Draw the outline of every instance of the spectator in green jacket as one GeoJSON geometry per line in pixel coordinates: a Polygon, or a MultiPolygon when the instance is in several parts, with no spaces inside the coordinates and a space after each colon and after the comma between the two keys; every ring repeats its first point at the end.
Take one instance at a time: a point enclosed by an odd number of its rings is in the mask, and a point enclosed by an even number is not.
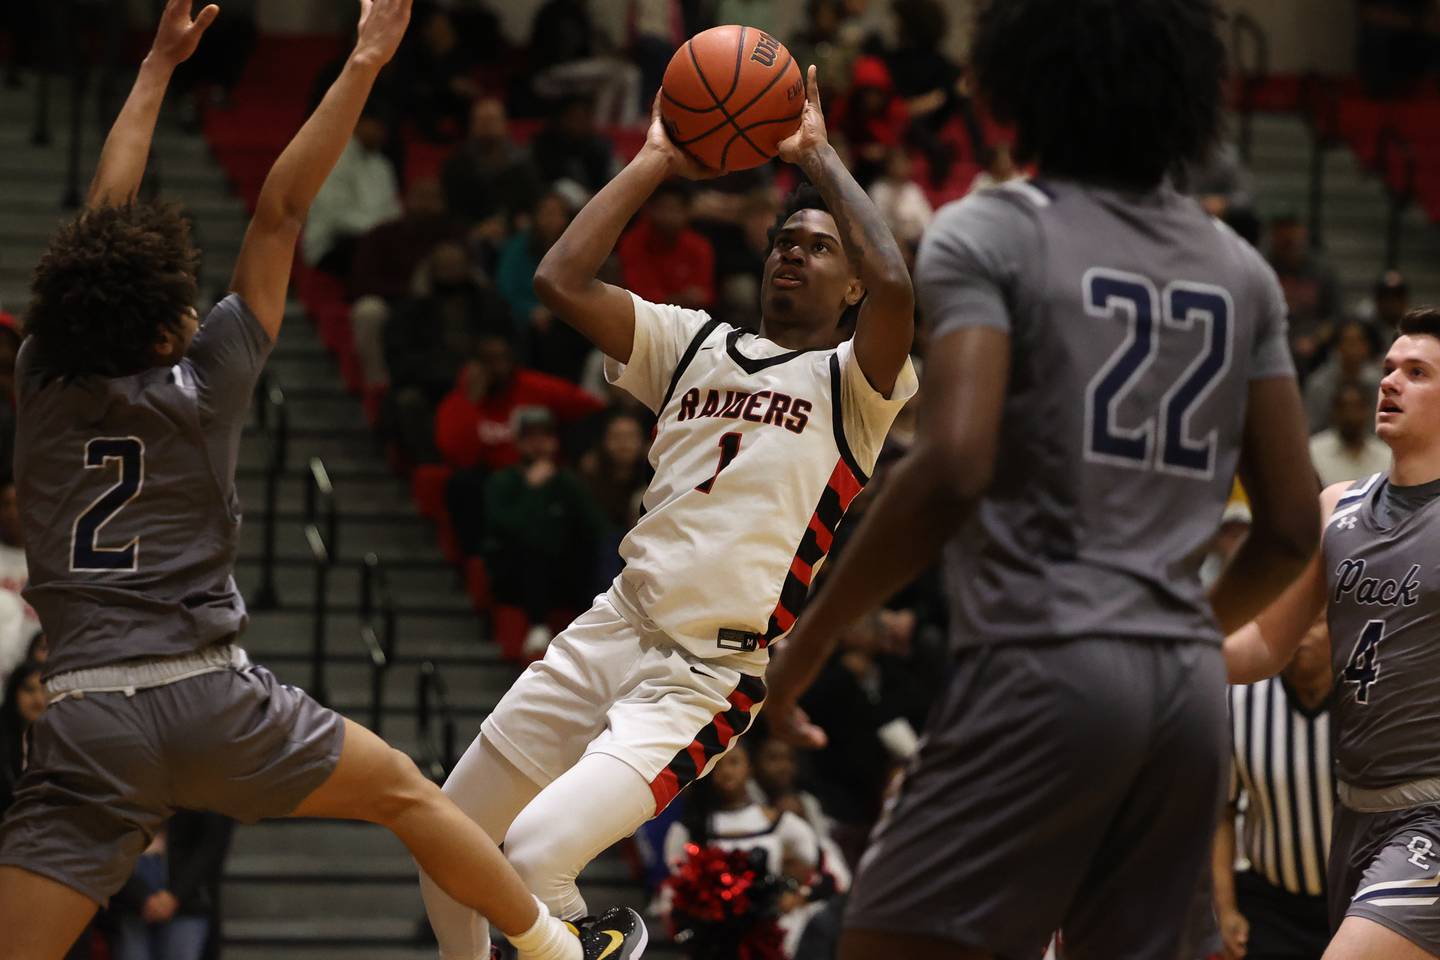
{"type": "Polygon", "coordinates": [[[494,474],[488,481],[485,499],[485,556],[496,602],[523,609],[531,625],[526,637],[524,652],[534,657],[542,654],[553,636],[546,623],[556,611],[579,611],[593,591],[596,548],[606,530],[605,518],[577,475],[559,464],[560,446],[554,415],[544,407],[520,407],[514,413],[514,429],[521,462],[494,474]]]}

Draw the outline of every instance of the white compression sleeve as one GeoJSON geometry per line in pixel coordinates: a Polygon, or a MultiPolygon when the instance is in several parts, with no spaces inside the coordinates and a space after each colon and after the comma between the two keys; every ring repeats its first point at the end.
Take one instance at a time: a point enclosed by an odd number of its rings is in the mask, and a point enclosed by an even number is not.
{"type": "MultiPolygon", "coordinates": [[[[446,781],[443,791],[498,844],[503,842],[516,816],[541,790],[541,786],[524,775],[481,735],[476,737],[446,781]]],[[[436,934],[442,960],[490,960],[489,924],[479,913],[451,898],[422,872],[420,877],[422,893],[431,925],[436,934]]]]}
{"type": "Polygon", "coordinates": [[[590,754],[539,793],[514,820],[506,839],[506,856],[529,887],[560,919],[575,920],[588,912],[576,884],[577,875],[599,853],[632,833],[654,815],[655,801],[648,784],[639,773],[623,761],[604,754],[590,754]]]}

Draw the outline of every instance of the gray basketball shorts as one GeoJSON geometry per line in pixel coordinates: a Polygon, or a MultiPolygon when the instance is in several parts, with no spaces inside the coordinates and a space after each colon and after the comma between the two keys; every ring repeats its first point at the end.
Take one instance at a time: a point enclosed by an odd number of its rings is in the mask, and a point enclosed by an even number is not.
{"type": "Polygon", "coordinates": [[[1392,812],[1361,813],[1337,803],[1328,874],[1331,926],[1337,928],[1346,916],[1359,916],[1387,927],[1428,952],[1440,955],[1440,806],[1432,805],[1392,812]]]}
{"type": "Polygon", "coordinates": [[[63,883],[102,905],[125,884],[138,857],[175,809],[211,810],[244,822],[286,815],[327,779],[337,764],[345,733],[342,719],[299,690],[282,684],[266,669],[254,666],[209,673],[132,693],[84,693],[52,703],[29,730],[27,765],[0,831],[0,864],[20,867],[63,883]]]}
{"type": "Polygon", "coordinates": [[[1192,907],[1227,784],[1228,744],[1224,668],[1219,649],[1211,644],[1082,638],[1054,643],[988,645],[961,650],[899,794],[878,825],[857,872],[845,924],[851,929],[912,934],[944,940],[1011,960],[1040,958],[1052,933],[1063,932],[1069,960],[1171,960],[1189,948],[1192,907]]]}

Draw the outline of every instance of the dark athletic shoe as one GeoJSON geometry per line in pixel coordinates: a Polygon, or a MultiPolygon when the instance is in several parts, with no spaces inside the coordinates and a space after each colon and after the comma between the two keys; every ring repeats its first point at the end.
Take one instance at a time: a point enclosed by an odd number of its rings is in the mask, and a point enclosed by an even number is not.
{"type": "Polygon", "coordinates": [[[632,908],[616,907],[604,913],[596,920],[582,923],[579,930],[585,960],[640,960],[648,943],[648,932],[640,915],[632,908]]]}

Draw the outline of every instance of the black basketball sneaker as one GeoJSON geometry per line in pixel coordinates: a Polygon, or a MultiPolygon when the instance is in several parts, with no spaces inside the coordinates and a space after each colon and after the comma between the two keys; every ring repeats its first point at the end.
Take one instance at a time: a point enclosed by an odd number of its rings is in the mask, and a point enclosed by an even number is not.
{"type": "Polygon", "coordinates": [[[584,952],[584,960],[637,960],[642,957],[648,942],[648,932],[640,915],[633,909],[615,906],[596,919],[582,921],[577,928],[584,952]]]}

